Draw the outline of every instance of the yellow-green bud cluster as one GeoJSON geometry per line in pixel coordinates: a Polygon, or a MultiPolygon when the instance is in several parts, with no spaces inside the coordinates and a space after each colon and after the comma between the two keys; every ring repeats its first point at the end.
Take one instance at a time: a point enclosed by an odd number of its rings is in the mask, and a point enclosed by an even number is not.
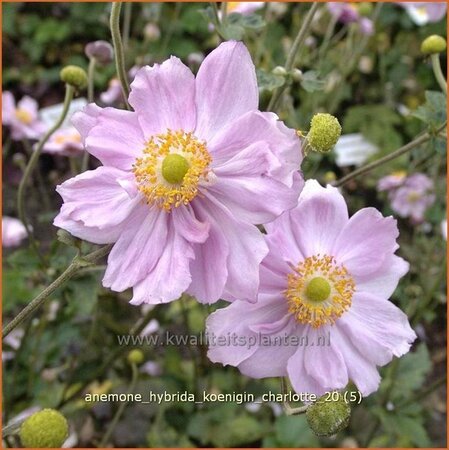
{"type": "Polygon", "coordinates": [[[87,85],[88,80],[87,79],[87,75],[85,70],[78,66],[70,65],[63,68],[60,73],[60,77],[62,81],[72,86],[76,89],[80,90],[84,89],[87,85]]]}
{"type": "Polygon", "coordinates": [[[132,364],[141,365],[144,360],[144,355],[142,351],[138,349],[133,349],[135,350],[132,350],[128,353],[127,358],[129,363],[132,364]]]}
{"type": "Polygon", "coordinates": [[[421,47],[421,52],[425,54],[435,54],[440,53],[445,51],[447,46],[446,41],[444,38],[438,35],[432,35],[423,40],[421,47]]]}
{"type": "Polygon", "coordinates": [[[329,152],[336,144],[341,134],[341,126],[337,118],[327,113],[319,113],[314,115],[310,124],[310,130],[307,136],[307,140],[312,149],[312,150],[323,153],[329,152]]]}
{"type": "Polygon", "coordinates": [[[308,407],[306,414],[307,422],[314,433],[319,436],[331,436],[344,429],[348,425],[351,413],[350,407],[345,401],[343,396],[339,392],[336,400],[335,397],[337,393],[335,392],[331,394],[326,394],[319,398],[315,403],[308,407]]]}
{"type": "Polygon", "coordinates": [[[24,421],[19,431],[20,439],[23,447],[28,448],[61,448],[68,435],[68,425],[67,421],[63,415],[57,411],[52,409],[44,409],[33,414],[24,421]]]}

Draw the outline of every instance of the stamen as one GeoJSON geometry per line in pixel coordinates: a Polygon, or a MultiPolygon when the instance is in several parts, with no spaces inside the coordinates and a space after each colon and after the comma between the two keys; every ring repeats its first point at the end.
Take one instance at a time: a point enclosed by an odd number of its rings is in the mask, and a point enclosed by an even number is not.
{"type": "Polygon", "coordinates": [[[133,170],[139,190],[145,195],[148,204],[155,204],[168,212],[174,207],[178,207],[183,204],[187,206],[198,194],[198,186],[201,181],[207,181],[209,166],[212,160],[205,143],[198,140],[191,132],[187,133],[182,130],[174,131],[168,130],[167,132],[153,137],[148,141],[141,157],[136,159],[133,170]]]}
{"type": "Polygon", "coordinates": [[[332,256],[322,256],[318,255],[307,258],[296,267],[287,277],[288,287],[285,293],[289,307],[289,311],[299,323],[309,324],[316,328],[326,324],[332,324],[350,307],[353,294],[355,290],[355,283],[344,266],[338,265],[332,256]]]}
{"type": "Polygon", "coordinates": [[[19,108],[15,110],[15,115],[18,120],[27,125],[29,125],[33,120],[31,113],[24,109],[19,108]]]}

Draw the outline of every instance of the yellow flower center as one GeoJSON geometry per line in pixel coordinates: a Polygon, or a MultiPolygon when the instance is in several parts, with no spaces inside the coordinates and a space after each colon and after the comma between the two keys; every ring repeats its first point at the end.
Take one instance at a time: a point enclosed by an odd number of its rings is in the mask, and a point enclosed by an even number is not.
{"type": "Polygon", "coordinates": [[[350,307],[356,284],[343,265],[338,265],[332,256],[322,256],[318,255],[307,258],[292,270],[294,271],[287,276],[288,287],[284,294],[287,299],[290,313],[294,315],[297,322],[310,325],[317,328],[325,324],[333,324],[350,307]]]}
{"type": "Polygon", "coordinates": [[[241,2],[228,2],[227,7],[228,14],[234,11],[239,6],[241,2]]]}
{"type": "Polygon", "coordinates": [[[26,110],[21,108],[19,108],[15,110],[15,115],[17,119],[26,125],[29,125],[33,120],[32,114],[26,110]]]}
{"type": "Polygon", "coordinates": [[[411,203],[415,203],[419,200],[421,199],[421,194],[417,192],[410,192],[407,197],[407,200],[411,203]]]}
{"type": "Polygon", "coordinates": [[[57,144],[74,143],[81,143],[81,136],[77,133],[72,133],[74,134],[63,135],[59,135],[54,138],[54,140],[57,144]]]}
{"type": "Polygon", "coordinates": [[[169,130],[165,133],[155,136],[148,141],[143,151],[143,157],[137,158],[133,167],[133,171],[137,182],[138,188],[144,195],[148,204],[154,204],[167,211],[182,204],[186,205],[198,195],[198,186],[201,181],[208,181],[209,166],[212,160],[205,143],[198,140],[191,132],[187,133],[182,130],[174,131],[169,130]]]}

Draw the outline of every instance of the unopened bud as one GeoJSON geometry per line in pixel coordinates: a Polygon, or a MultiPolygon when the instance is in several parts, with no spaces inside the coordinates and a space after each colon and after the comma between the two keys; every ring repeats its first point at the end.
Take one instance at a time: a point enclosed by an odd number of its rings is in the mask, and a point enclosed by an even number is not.
{"type": "Polygon", "coordinates": [[[132,364],[141,365],[144,360],[144,355],[142,351],[138,349],[133,349],[135,350],[132,350],[128,353],[127,358],[129,363],[132,364]]]}
{"type": "Polygon", "coordinates": [[[272,71],[273,74],[275,75],[282,76],[286,76],[287,74],[287,72],[285,68],[281,66],[276,66],[272,71]]]}
{"type": "Polygon", "coordinates": [[[20,439],[23,447],[28,448],[61,448],[68,435],[68,425],[67,421],[63,415],[57,411],[52,409],[44,409],[33,414],[24,421],[20,428],[19,433],[20,439]]]}
{"type": "Polygon", "coordinates": [[[78,66],[70,65],[63,68],[60,73],[60,77],[62,81],[70,85],[79,90],[84,89],[87,85],[87,75],[84,69],[78,66]]]}
{"type": "Polygon", "coordinates": [[[292,79],[296,82],[301,82],[303,78],[303,73],[300,69],[296,68],[294,68],[291,72],[292,79]]]}
{"type": "Polygon", "coordinates": [[[326,394],[321,397],[307,409],[306,414],[307,422],[314,433],[319,436],[331,436],[344,429],[348,425],[351,413],[350,407],[346,402],[341,394],[336,392],[330,394],[326,394]]]}
{"type": "Polygon", "coordinates": [[[101,64],[105,65],[113,61],[113,54],[114,56],[113,48],[109,42],[103,40],[99,40],[87,44],[85,48],[85,53],[89,59],[93,58],[101,64]]]}
{"type": "Polygon", "coordinates": [[[144,35],[147,40],[153,42],[153,41],[157,41],[160,37],[161,33],[159,28],[156,24],[152,23],[149,23],[145,25],[144,30],[144,35]]]}
{"type": "Polygon", "coordinates": [[[421,47],[421,52],[425,54],[435,54],[440,53],[445,51],[447,46],[446,41],[444,38],[438,35],[432,35],[423,40],[421,47]]]}

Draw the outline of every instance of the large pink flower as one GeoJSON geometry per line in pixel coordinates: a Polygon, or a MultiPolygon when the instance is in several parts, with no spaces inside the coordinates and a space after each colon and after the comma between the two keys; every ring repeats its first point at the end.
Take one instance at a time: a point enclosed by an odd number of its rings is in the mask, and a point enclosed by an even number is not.
{"type": "Polygon", "coordinates": [[[260,289],[257,303],[236,302],[212,314],[206,322],[210,343],[209,356],[212,361],[238,367],[243,374],[255,378],[288,376],[296,392],[322,394],[328,390],[344,388],[351,379],[364,396],[378,389],[380,378],[376,366],[384,366],[394,357],[407,353],[415,337],[405,314],[388,300],[397,286],[398,281],[408,270],[408,264],[396,255],[398,231],[395,220],[390,217],[385,218],[374,208],[364,208],[350,218],[343,197],[335,187],[322,188],[316,181],[307,181],[296,208],[284,214],[266,227],[269,253],[262,263],[260,271],[260,289]]]}
{"type": "Polygon", "coordinates": [[[259,283],[259,265],[268,251],[262,235],[254,224],[267,223],[295,205],[303,182],[300,174],[301,150],[294,131],[285,127],[274,114],[258,112],[258,92],[254,65],[243,43],[225,42],[208,55],[199,69],[197,77],[177,58],[172,57],[160,65],[141,68],[132,84],[129,99],[133,112],[89,105],[74,117],[73,122],[81,134],[87,150],[102,162],[103,166],[75,177],[56,188],[65,201],[54,223],[78,237],[97,244],[115,243],[109,257],[103,285],[117,291],[134,288],[133,304],[170,302],[186,291],[205,303],[215,302],[220,298],[255,301],[259,283]]]}

